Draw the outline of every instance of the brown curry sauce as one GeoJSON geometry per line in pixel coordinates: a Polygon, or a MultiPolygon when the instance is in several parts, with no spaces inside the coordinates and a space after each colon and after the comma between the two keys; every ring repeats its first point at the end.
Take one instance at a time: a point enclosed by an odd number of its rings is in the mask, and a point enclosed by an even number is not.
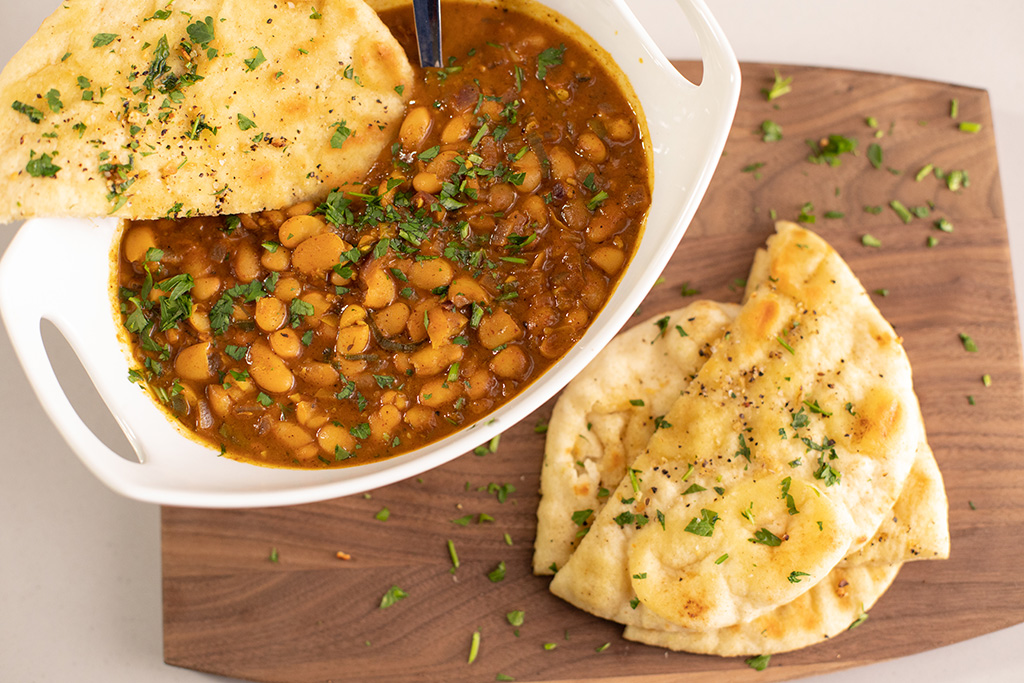
{"type": "MultiPolygon", "coordinates": [[[[418,84],[397,141],[382,154],[363,187],[337,188],[324,201],[248,215],[135,221],[126,226],[119,254],[121,310],[139,368],[132,373],[182,424],[228,456],[264,465],[313,468],[359,464],[408,452],[479,420],[535,380],[577,341],[608,298],[639,237],[650,200],[648,157],[634,111],[605,69],[585,47],[547,23],[494,7],[444,4],[446,68],[417,71],[418,84]]],[[[416,53],[411,9],[392,9],[380,15],[411,55],[416,53]]],[[[341,124],[336,139],[348,134],[341,124]]]]}

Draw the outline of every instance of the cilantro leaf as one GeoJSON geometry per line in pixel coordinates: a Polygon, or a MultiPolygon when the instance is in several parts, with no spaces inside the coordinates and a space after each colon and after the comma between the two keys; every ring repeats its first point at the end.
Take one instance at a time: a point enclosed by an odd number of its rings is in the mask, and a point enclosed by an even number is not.
{"type": "Polygon", "coordinates": [[[545,79],[548,69],[562,64],[564,53],[566,49],[565,44],[560,44],[558,48],[552,47],[546,49],[539,54],[537,58],[537,62],[536,77],[541,80],[545,79]]]}

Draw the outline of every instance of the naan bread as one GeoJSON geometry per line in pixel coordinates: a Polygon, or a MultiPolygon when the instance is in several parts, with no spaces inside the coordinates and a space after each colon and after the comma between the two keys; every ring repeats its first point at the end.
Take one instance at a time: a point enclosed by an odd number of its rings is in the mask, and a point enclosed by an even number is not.
{"type": "Polygon", "coordinates": [[[679,310],[660,314],[615,337],[563,391],[549,421],[541,480],[541,496],[534,559],[534,573],[553,574],[552,566],[564,566],[578,539],[578,535],[589,527],[587,519],[573,520],[574,513],[587,510],[598,512],[626,474],[626,468],[644,450],[659,417],[665,415],[725,332],[739,306],[699,300],[679,310]]]}
{"type": "Polygon", "coordinates": [[[119,1],[109,0],[66,0],[0,73],[0,222],[37,215],[84,216],[112,215],[135,218],[245,212],[281,207],[325,194],[328,189],[360,180],[393,135],[412,89],[412,70],[401,47],[371,9],[359,0],[318,0],[300,3],[257,3],[234,0],[119,1]]]}
{"type": "Polygon", "coordinates": [[[833,569],[826,578],[791,602],[750,621],[707,631],[660,631],[627,626],[623,634],[626,639],[679,651],[724,656],[747,656],[785,652],[811,645],[835,636],[846,630],[876,602],[894,580],[901,564],[880,564],[833,569]]]}
{"type": "Polygon", "coordinates": [[[780,223],[768,246],[768,275],[751,296],[723,340],[676,403],[624,479],[551,586],[553,592],[584,609],[628,625],[650,628],[718,629],[755,618],[792,601],[823,579],[843,557],[865,544],[894,505],[914,461],[923,430],[907,360],[898,339],[842,259],[821,238],[793,224],[780,223]]]}
{"type": "Polygon", "coordinates": [[[946,559],[949,554],[948,503],[941,474],[933,454],[926,441],[922,440],[918,448],[915,461],[898,499],[870,540],[858,550],[848,555],[839,565],[845,567],[872,564],[883,564],[932,559],[946,559]]]}

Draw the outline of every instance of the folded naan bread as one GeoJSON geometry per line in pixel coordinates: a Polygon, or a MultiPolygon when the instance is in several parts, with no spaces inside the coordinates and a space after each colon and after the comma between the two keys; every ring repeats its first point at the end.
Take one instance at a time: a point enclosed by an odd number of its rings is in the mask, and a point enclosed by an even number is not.
{"type": "Polygon", "coordinates": [[[322,0],[300,3],[247,2],[240,0],[192,0],[127,2],[110,0],[65,0],[0,74],[0,222],[36,215],[157,217],[246,212],[279,207],[316,197],[334,187],[360,180],[392,136],[412,89],[412,70],[402,49],[373,11],[359,0],[322,0]]]}
{"type": "Polygon", "coordinates": [[[699,300],[679,310],[663,313],[639,324],[613,339],[562,392],[549,421],[541,479],[541,496],[534,559],[534,573],[548,574],[565,564],[580,537],[587,531],[591,520],[625,476],[626,469],[645,448],[659,418],[665,415],[713,350],[739,309],[738,305],[699,300]]]}
{"type": "Polygon", "coordinates": [[[550,587],[554,593],[593,613],[641,628],[711,630],[749,621],[791,602],[824,579],[845,556],[866,544],[892,509],[913,465],[923,432],[907,359],[896,336],[844,262],[821,238],[792,224],[778,224],[778,234],[769,240],[767,275],[751,296],[722,340],[666,416],[567,563],[558,572],[550,587]]]}
{"type": "Polygon", "coordinates": [[[704,631],[684,630],[656,630],[627,626],[623,634],[626,639],[674,650],[723,656],[745,656],[780,653],[812,645],[842,633],[867,612],[894,580],[902,564],[898,563],[865,565],[833,569],[828,576],[795,599],[753,620],[718,629],[704,631]]]}

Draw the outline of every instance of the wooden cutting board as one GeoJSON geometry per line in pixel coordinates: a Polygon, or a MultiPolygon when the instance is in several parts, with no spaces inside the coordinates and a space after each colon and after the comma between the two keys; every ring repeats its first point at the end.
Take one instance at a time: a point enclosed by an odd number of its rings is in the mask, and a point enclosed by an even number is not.
{"type": "Polygon", "coordinates": [[[779,66],[794,89],[769,104],[760,91],[773,82],[773,65],[745,64],[742,97],[725,155],[693,224],[634,322],[693,300],[680,294],[684,283],[709,298],[737,302],[755,249],[773,231],[769,212],[794,220],[809,201],[815,228],[841,252],[869,290],[888,290],[874,300],[905,340],[931,444],[946,480],[953,547],[949,561],[908,563],[861,627],[820,645],[773,657],[767,671],[756,673],[741,660],[671,653],[621,640],[621,627],[578,611],[547,593],[548,580],[529,571],[543,438],[533,427],[550,416],[551,403],[503,435],[496,453],[468,455],[415,479],[360,496],[291,508],[232,511],[163,509],[162,525],[165,662],[175,665],[258,681],[492,681],[501,673],[518,681],[562,681],[612,678],[622,681],[782,680],[857,666],[942,646],[1024,621],[1024,542],[1024,430],[1021,350],[989,103],[985,91],[904,78],[839,70],[779,66]],[[837,133],[860,140],[857,156],[843,155],[840,167],[810,164],[806,142],[837,133]],[[932,175],[917,181],[917,171],[929,163],[946,170],[967,170],[970,185],[955,193],[932,175]],[[905,224],[887,204],[894,198],[909,207],[935,205],[929,217],[905,224]],[[982,124],[978,133],[961,132],[950,116],[950,100],[958,99],[960,120],[982,124]],[[762,142],[759,126],[768,119],[782,126],[782,141],[762,142]],[[381,596],[395,584],[409,595],[389,609],[380,609],[381,596]],[[871,142],[883,148],[883,166],[874,169],[865,152],[871,142]],[[516,487],[504,503],[486,489],[491,483],[516,487]],[[526,613],[517,637],[504,615],[514,609],[526,613]],[[488,514],[493,520],[461,526],[449,521],[467,515],[488,514]],[[482,633],[478,659],[467,664],[472,634],[482,633]],[[462,565],[453,574],[446,542],[452,539],[462,565]],[[503,560],[507,578],[495,584],[486,576],[503,560]],[[948,217],[955,229],[949,234],[932,227],[937,217],[948,217]],[[958,334],[974,338],[978,352],[966,352],[958,334]],[[882,241],[878,249],[861,245],[864,233],[882,241]],[[374,517],[384,506],[391,512],[387,522],[374,517]],[[884,207],[876,215],[864,206],[884,207]]]}

